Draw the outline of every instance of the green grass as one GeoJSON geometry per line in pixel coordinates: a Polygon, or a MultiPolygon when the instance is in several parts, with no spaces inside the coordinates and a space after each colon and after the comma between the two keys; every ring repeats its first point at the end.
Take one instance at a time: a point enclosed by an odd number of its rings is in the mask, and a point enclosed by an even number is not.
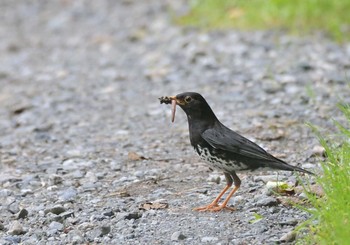
{"type": "Polygon", "coordinates": [[[330,36],[339,41],[349,40],[350,28],[350,0],[191,0],[191,8],[188,14],[177,19],[177,23],[184,25],[197,26],[197,27],[213,29],[229,28],[250,29],[264,29],[283,28],[295,33],[300,34],[308,33],[314,30],[319,30],[326,31],[330,36]]]}
{"type": "Polygon", "coordinates": [[[321,143],[326,150],[327,160],[322,164],[323,174],[317,178],[317,183],[324,189],[324,197],[318,198],[309,193],[309,198],[313,207],[310,211],[312,218],[307,222],[309,225],[309,234],[298,243],[303,244],[349,244],[350,238],[350,234],[349,230],[350,226],[350,132],[349,128],[350,124],[350,105],[338,105],[342,111],[348,122],[348,128],[336,121],[334,122],[339,132],[336,139],[328,139],[322,136],[316,128],[311,126],[318,137],[321,143]]]}

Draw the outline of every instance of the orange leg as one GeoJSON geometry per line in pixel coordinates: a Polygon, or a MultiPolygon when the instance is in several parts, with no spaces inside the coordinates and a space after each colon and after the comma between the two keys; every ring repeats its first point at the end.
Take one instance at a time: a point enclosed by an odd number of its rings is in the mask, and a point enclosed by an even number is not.
{"type": "Polygon", "coordinates": [[[192,210],[199,211],[206,211],[216,207],[218,207],[218,203],[221,198],[227,191],[231,186],[232,185],[227,185],[220,193],[215,199],[213,202],[206,206],[202,207],[195,208],[192,210]]]}
{"type": "Polygon", "coordinates": [[[230,199],[233,195],[239,188],[239,186],[235,186],[230,192],[229,194],[223,203],[219,206],[214,207],[208,210],[209,211],[220,211],[224,209],[227,209],[231,211],[235,211],[235,208],[229,207],[227,207],[227,203],[228,203],[230,199]]]}
{"type": "Polygon", "coordinates": [[[206,206],[193,209],[193,210],[198,211],[211,211],[215,212],[216,211],[220,211],[224,209],[227,209],[234,212],[235,208],[229,207],[227,207],[227,204],[235,192],[239,189],[241,182],[237,175],[234,172],[229,174],[228,173],[224,173],[227,181],[227,186],[224,188],[213,202],[206,206]],[[234,181],[235,186],[230,192],[227,197],[221,205],[217,204],[221,198],[232,185],[233,181],[234,181]]]}

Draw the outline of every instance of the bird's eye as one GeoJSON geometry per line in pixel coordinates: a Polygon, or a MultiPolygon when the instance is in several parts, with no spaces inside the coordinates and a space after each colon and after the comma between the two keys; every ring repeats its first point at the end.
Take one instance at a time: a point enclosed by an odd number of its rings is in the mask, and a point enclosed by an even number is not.
{"type": "Polygon", "coordinates": [[[192,101],[192,98],[190,96],[186,96],[185,98],[185,102],[188,103],[192,101]]]}

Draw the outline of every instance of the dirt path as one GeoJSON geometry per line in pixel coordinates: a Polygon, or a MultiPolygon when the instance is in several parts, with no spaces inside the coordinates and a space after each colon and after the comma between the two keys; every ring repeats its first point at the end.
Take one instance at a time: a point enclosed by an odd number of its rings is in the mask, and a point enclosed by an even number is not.
{"type": "MultiPolygon", "coordinates": [[[[350,46],[335,44],[321,37],[301,39],[277,33],[265,32],[244,33],[233,31],[206,33],[190,28],[184,29],[171,24],[170,17],[185,5],[155,1],[81,1],[12,1],[1,1],[0,42],[0,244],[67,244],[101,243],[108,244],[268,244],[279,242],[306,218],[307,214],[286,204],[286,198],[271,195],[265,182],[279,180],[294,184],[297,178],[289,173],[262,172],[239,174],[243,182],[240,190],[230,203],[237,208],[237,212],[207,213],[192,212],[191,208],[211,202],[224,185],[222,173],[210,171],[205,164],[201,163],[190,147],[185,115],[179,110],[174,124],[170,124],[170,107],[159,104],[157,97],[195,90],[203,94],[223,123],[253,140],[274,154],[293,164],[317,171],[318,142],[304,123],[310,122],[328,129],[332,127],[331,118],[340,118],[335,106],[340,97],[349,102],[349,88],[346,76],[350,68],[350,46]],[[152,207],[160,210],[140,210],[140,206],[146,208],[152,207]],[[135,153],[146,158],[140,160],[135,153]]],[[[299,201],[304,196],[299,193],[292,198],[299,201]]]]}

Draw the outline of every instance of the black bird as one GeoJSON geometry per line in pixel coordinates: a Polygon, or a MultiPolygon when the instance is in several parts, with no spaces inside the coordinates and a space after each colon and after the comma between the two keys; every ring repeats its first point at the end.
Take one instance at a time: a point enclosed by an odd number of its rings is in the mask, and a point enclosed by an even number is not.
{"type": "Polygon", "coordinates": [[[244,137],[224,126],[217,118],[205,99],[199,93],[191,92],[185,92],[175,96],[163,97],[159,98],[161,103],[172,104],[172,113],[173,111],[172,122],[174,120],[176,104],[180,106],[186,114],[188,119],[190,140],[191,144],[202,160],[206,162],[213,168],[223,171],[227,182],[226,186],[215,199],[212,203],[204,207],[195,208],[194,210],[203,211],[219,211],[223,209],[235,210],[234,208],[228,207],[227,204],[232,196],[240,187],[241,181],[235,171],[254,170],[261,168],[290,171],[297,171],[309,174],[314,174],[297,166],[292,166],[268,153],[256,144],[244,137]],[[232,185],[234,183],[234,187],[229,193],[227,197],[220,206],[219,201],[222,197],[232,185]]]}

